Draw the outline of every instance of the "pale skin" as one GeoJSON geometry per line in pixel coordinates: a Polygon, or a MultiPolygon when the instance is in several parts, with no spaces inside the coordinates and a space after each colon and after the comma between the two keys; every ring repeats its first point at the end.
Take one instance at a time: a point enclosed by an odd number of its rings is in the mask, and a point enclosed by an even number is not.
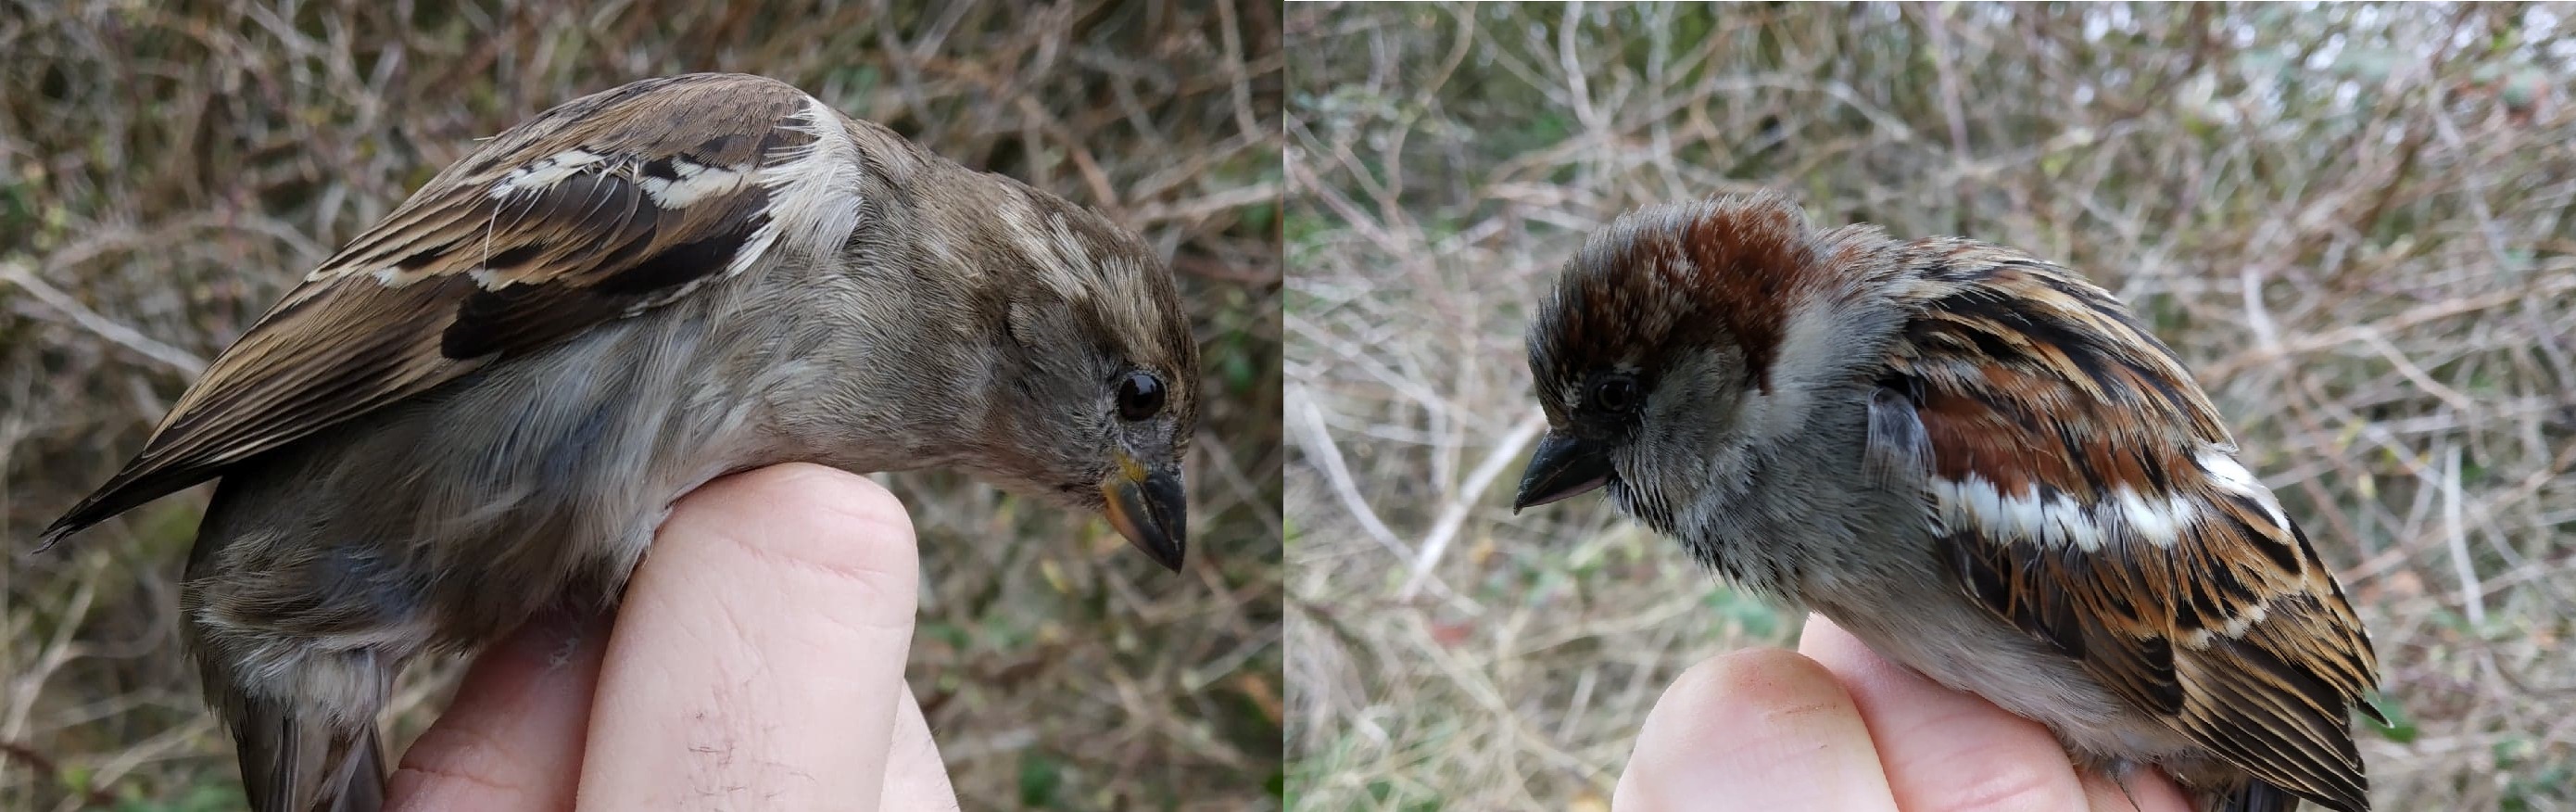
{"type": "Polygon", "coordinates": [[[2009,811],[2190,812],[2186,798],[2161,774],[2141,770],[2121,782],[2078,770],[2046,729],[1970,694],[1949,690],[1875,655],[1856,639],[1821,617],[1810,617],[1797,650],[1757,649],[1720,654],[1691,668],[1666,690],[1645,722],[1612,802],[1618,812],[1715,809],[1800,809],[1851,812],[2009,811]]]}
{"type": "Polygon", "coordinates": [[[717,480],[679,501],[634,577],[612,629],[607,618],[542,617],[479,656],[446,713],[404,753],[389,786],[388,810],[561,810],[665,808],[850,808],[849,799],[880,799],[866,810],[957,810],[958,801],[903,671],[914,623],[918,575],[915,540],[907,514],[891,493],[861,477],[818,466],[791,463],[717,480]]]}

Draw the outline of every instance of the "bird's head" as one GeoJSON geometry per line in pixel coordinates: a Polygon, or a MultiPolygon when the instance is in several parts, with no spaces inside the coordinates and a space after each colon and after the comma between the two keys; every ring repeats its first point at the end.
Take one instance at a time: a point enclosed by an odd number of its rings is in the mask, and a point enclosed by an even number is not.
{"type": "Polygon", "coordinates": [[[990,482],[1067,507],[1098,511],[1138,549],[1168,568],[1178,569],[1184,557],[1186,526],[1181,460],[1197,423],[1200,393],[1197,350],[1191,326],[1166,263],[1137,236],[1091,210],[993,176],[983,177],[1012,187],[990,199],[976,228],[949,236],[973,244],[959,250],[982,274],[974,318],[986,322],[974,331],[988,342],[978,394],[988,401],[977,446],[962,465],[990,482]]]}
{"type": "Polygon", "coordinates": [[[1863,270],[1887,242],[1873,229],[1812,230],[1797,207],[1775,195],[1652,206],[1628,213],[1595,233],[1562,271],[1527,334],[1528,361],[1549,428],[1529,465],[1514,503],[1517,511],[1606,487],[1629,514],[1667,531],[1674,513],[1769,443],[1799,431],[1809,402],[1864,360],[1852,357],[1848,304],[1863,270]]]}

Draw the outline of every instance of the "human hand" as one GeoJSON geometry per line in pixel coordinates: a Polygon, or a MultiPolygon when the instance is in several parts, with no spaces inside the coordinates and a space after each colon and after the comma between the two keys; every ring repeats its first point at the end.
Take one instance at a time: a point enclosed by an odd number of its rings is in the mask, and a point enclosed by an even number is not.
{"type": "Polygon", "coordinates": [[[1909,669],[1887,662],[1823,617],[1810,616],[1797,652],[1760,648],[1724,654],[1694,666],[1668,688],[1649,715],[1614,796],[1613,807],[1622,812],[1724,808],[1872,812],[1902,810],[2096,810],[2102,812],[2190,812],[2184,796],[2159,772],[2139,770],[2121,784],[2099,774],[2080,774],[2048,730],[1971,695],[1943,688],[1909,669]]]}
{"type": "Polygon", "coordinates": [[[549,810],[667,808],[847,808],[851,799],[879,799],[883,809],[956,809],[958,804],[920,709],[902,679],[916,608],[918,565],[909,516],[890,493],[863,478],[815,465],[781,465],[718,480],[681,499],[632,579],[612,633],[605,618],[548,617],[530,624],[477,658],[447,712],[405,753],[389,787],[389,809],[549,810]]]}

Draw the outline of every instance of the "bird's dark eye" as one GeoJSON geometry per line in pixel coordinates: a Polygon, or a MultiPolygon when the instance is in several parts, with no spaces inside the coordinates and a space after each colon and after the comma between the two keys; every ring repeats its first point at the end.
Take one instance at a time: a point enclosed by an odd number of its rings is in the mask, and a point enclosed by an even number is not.
{"type": "Polygon", "coordinates": [[[1589,405],[1596,410],[1613,413],[1626,413],[1639,406],[1639,391],[1635,380],[1627,375],[1609,375],[1595,381],[1589,393],[1589,405]]]}
{"type": "Polygon", "coordinates": [[[1160,412],[1165,402],[1165,389],[1161,380],[1150,372],[1134,371],[1127,374],[1118,386],[1117,403],[1120,416],[1126,421],[1141,421],[1151,418],[1160,412]]]}

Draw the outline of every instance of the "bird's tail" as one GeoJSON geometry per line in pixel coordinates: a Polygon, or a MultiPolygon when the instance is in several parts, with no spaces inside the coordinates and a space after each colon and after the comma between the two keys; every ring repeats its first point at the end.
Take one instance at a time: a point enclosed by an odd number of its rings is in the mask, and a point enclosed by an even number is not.
{"type": "Polygon", "coordinates": [[[228,687],[216,689],[231,694],[218,699],[237,744],[244,787],[254,812],[376,812],[383,804],[385,775],[381,745],[371,719],[352,724],[300,713],[282,701],[252,697],[228,687]]]}
{"type": "Polygon", "coordinates": [[[2301,807],[2301,798],[2259,779],[2253,779],[2232,791],[2210,799],[2204,806],[2211,812],[2294,812],[2301,807]]]}

